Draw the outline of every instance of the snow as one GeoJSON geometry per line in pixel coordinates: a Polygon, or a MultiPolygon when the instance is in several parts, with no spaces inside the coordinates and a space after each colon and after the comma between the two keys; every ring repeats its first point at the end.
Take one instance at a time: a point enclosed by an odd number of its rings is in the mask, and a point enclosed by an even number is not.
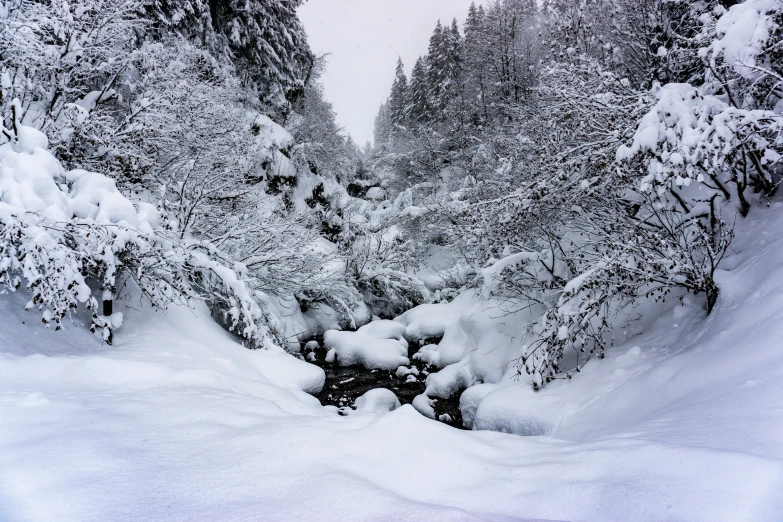
{"type": "Polygon", "coordinates": [[[753,72],[753,67],[757,65],[757,59],[764,50],[771,35],[775,28],[775,13],[783,12],[783,3],[779,0],[747,0],[730,7],[726,13],[717,20],[715,29],[717,38],[710,46],[711,56],[711,64],[715,67],[717,57],[722,58],[740,74],[747,74],[753,72]]]}
{"type": "Polygon", "coordinates": [[[390,390],[383,388],[379,388],[368,391],[357,399],[354,404],[354,410],[351,410],[351,414],[368,414],[381,415],[395,410],[401,406],[400,402],[394,393],[390,390]]]}
{"type": "Polygon", "coordinates": [[[16,146],[18,151],[33,154],[35,153],[37,149],[48,150],[48,139],[45,134],[36,129],[27,126],[19,125],[18,128],[18,133],[16,146]]]}
{"type": "Polygon", "coordinates": [[[409,367],[401,366],[396,370],[395,374],[399,377],[414,376],[414,377],[420,374],[420,372],[417,367],[413,366],[409,367]]]}
{"type": "MultiPolygon", "coordinates": [[[[146,233],[152,233],[153,228],[150,224],[139,219],[139,215],[135,205],[120,193],[113,180],[101,174],[92,173],[82,170],[72,170],[65,174],[65,178],[71,187],[68,207],[72,215],[81,219],[103,224],[121,224],[137,228],[146,233]]],[[[144,204],[147,211],[151,205],[144,204]]]]}
{"type": "Polygon", "coordinates": [[[411,309],[394,319],[405,326],[405,337],[410,340],[418,341],[430,338],[439,337],[443,335],[447,326],[453,322],[459,315],[461,311],[458,305],[451,303],[443,303],[439,304],[424,304],[411,309]]]}
{"type": "Polygon", "coordinates": [[[374,337],[381,339],[400,339],[404,337],[406,329],[405,326],[397,322],[389,320],[375,320],[361,327],[357,330],[358,334],[374,337]]]}
{"type": "Polygon", "coordinates": [[[79,170],[65,171],[51,153],[46,150],[48,143],[46,136],[36,129],[19,125],[19,142],[3,144],[0,149],[0,209],[5,214],[12,212],[16,214],[32,212],[52,221],[67,221],[74,217],[87,223],[127,225],[146,233],[151,233],[159,218],[152,205],[141,203],[134,204],[117,190],[115,181],[103,175],[79,170]]]}
{"type": "Polygon", "coordinates": [[[414,308],[411,315],[415,320],[406,335],[410,336],[410,331],[418,332],[421,325],[437,325],[438,329],[432,328],[427,331],[443,335],[442,340],[436,345],[423,345],[413,357],[442,368],[461,363],[461,369],[448,370],[442,377],[432,377],[432,381],[438,389],[461,389],[469,383],[486,382],[498,382],[512,369],[513,361],[519,357],[522,341],[526,335],[526,328],[535,317],[534,310],[529,309],[512,313],[499,308],[497,303],[482,300],[474,291],[467,291],[451,302],[414,308]],[[421,313],[429,308],[432,312],[429,317],[421,313]],[[448,384],[444,375],[456,381],[448,384]]]}
{"type": "Polygon", "coordinates": [[[430,398],[425,394],[420,394],[415,397],[412,402],[412,407],[418,412],[426,417],[431,419],[435,419],[436,413],[433,407],[436,401],[430,398]]]}
{"type": "MultiPolygon", "coordinates": [[[[489,374],[461,396],[463,416],[479,431],[459,431],[426,418],[408,404],[381,415],[392,402],[390,393],[376,390],[355,406],[366,413],[342,417],[303,391],[321,387],[324,372],[280,350],[246,350],[208,318],[207,310],[172,307],[169,314],[154,311],[129,294],[124,328],[116,332],[114,346],[103,345],[86,330],[90,317],[79,315],[60,333],[42,327],[36,314],[23,312],[24,298],[20,293],[0,296],[0,521],[169,519],[174,520],[365,520],[394,518],[404,520],[776,520],[783,511],[783,380],[783,351],[783,205],[774,202],[769,209],[753,208],[749,217],[739,222],[732,253],[716,276],[722,292],[713,314],[706,318],[699,300],[690,299],[665,311],[646,331],[608,350],[605,360],[592,359],[574,379],[555,381],[538,392],[514,382],[507,373],[493,382],[489,374]]],[[[515,328],[516,317],[501,317],[457,300],[444,332],[455,331],[454,343],[476,339],[470,373],[477,378],[481,363],[493,368],[521,341],[503,341],[515,328]]],[[[413,404],[434,416],[431,397],[419,396],[413,404]]],[[[398,342],[352,333],[373,341],[398,342]]]]}
{"type": "Polygon", "coordinates": [[[437,373],[433,373],[427,376],[425,394],[430,397],[449,398],[458,392],[474,384],[476,379],[470,371],[468,367],[469,362],[467,358],[461,361],[447,366],[437,373]]]}
{"type": "Polygon", "coordinates": [[[341,366],[361,365],[368,369],[396,370],[409,364],[408,353],[408,343],[404,338],[405,328],[402,324],[388,320],[377,320],[368,323],[361,327],[356,332],[332,330],[327,331],[324,335],[324,345],[330,349],[327,358],[327,362],[332,362],[336,359],[341,366]]]}
{"type": "Polygon", "coordinates": [[[378,201],[385,198],[385,192],[382,188],[378,187],[371,187],[366,194],[366,198],[370,200],[374,200],[378,201]]]}
{"type": "Polygon", "coordinates": [[[324,334],[324,345],[335,352],[338,364],[345,366],[361,365],[368,369],[396,370],[400,366],[411,364],[406,356],[408,352],[408,344],[403,340],[378,338],[354,332],[330,330],[324,334]]]}

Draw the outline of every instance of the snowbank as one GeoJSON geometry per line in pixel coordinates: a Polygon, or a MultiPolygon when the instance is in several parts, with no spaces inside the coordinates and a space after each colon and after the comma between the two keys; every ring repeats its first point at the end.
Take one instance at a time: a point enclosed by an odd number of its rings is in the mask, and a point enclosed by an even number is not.
{"type": "MultiPolygon", "coordinates": [[[[604,361],[593,360],[571,381],[555,381],[537,393],[506,378],[469,387],[462,395],[462,414],[477,430],[464,432],[427,419],[406,405],[384,414],[339,416],[302,391],[318,389],[322,371],[283,353],[245,349],[206,317],[206,311],[173,308],[171,313],[154,312],[132,297],[124,327],[116,333],[115,346],[100,345],[81,323],[90,317],[74,316],[75,325],[59,333],[41,327],[37,315],[25,313],[21,294],[0,297],[0,521],[168,519],[181,520],[309,520],[313,518],[357,520],[396,518],[407,520],[777,520],[783,512],[783,380],[783,351],[783,204],[773,204],[771,210],[753,209],[747,221],[740,222],[733,254],[717,277],[722,295],[712,315],[706,318],[697,299],[668,310],[647,332],[609,350],[604,361]],[[499,430],[534,436],[519,437],[499,430]]],[[[445,330],[455,328],[466,343],[472,326],[491,325],[509,333],[516,319],[465,308],[445,330]]],[[[362,404],[378,414],[391,395],[376,391],[362,404]]],[[[488,362],[495,354],[485,331],[473,347],[488,362]]]]}

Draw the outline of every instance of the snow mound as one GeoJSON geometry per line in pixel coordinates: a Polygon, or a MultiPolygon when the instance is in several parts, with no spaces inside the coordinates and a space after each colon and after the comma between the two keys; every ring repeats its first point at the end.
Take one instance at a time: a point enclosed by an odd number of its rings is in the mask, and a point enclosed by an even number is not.
{"type": "Polygon", "coordinates": [[[400,402],[394,393],[390,390],[383,388],[377,388],[369,391],[357,398],[354,404],[354,410],[350,410],[354,414],[368,414],[381,415],[395,410],[401,406],[400,402]]]}
{"type": "Polygon", "coordinates": [[[436,415],[434,408],[435,400],[430,398],[425,394],[422,394],[415,396],[412,402],[412,407],[422,415],[426,417],[431,419],[435,419],[436,415]]]}
{"type": "Polygon", "coordinates": [[[375,320],[361,327],[357,330],[358,334],[364,335],[381,339],[401,339],[404,337],[406,330],[405,326],[397,322],[388,320],[375,320]]]}
{"type": "Polygon", "coordinates": [[[396,370],[400,366],[406,366],[411,363],[407,356],[408,349],[407,342],[394,339],[385,339],[373,337],[355,332],[350,332],[331,330],[324,334],[324,345],[335,352],[338,364],[345,366],[361,365],[368,369],[396,370]]]}
{"type": "Polygon", "coordinates": [[[450,365],[444,368],[439,372],[428,375],[426,382],[427,386],[425,392],[430,397],[437,397],[446,399],[451,397],[458,392],[475,384],[476,379],[470,371],[468,367],[468,359],[466,358],[461,361],[450,365]]]}
{"type": "MultiPolygon", "coordinates": [[[[563,412],[556,407],[563,406],[552,400],[539,400],[535,397],[531,397],[532,391],[528,386],[511,385],[488,393],[481,398],[481,393],[486,393],[486,388],[478,392],[479,399],[474,415],[464,410],[468,414],[470,426],[475,430],[489,430],[525,436],[551,435],[555,430],[563,412]]],[[[471,409],[470,398],[465,401],[461,401],[461,407],[466,405],[466,410],[471,409]]]]}
{"type": "Polygon", "coordinates": [[[15,145],[18,151],[30,154],[35,154],[37,149],[47,150],[49,145],[48,139],[44,133],[34,128],[22,125],[17,125],[18,130],[17,141],[15,145]]]}
{"type": "Polygon", "coordinates": [[[405,326],[405,337],[410,340],[419,341],[431,338],[442,337],[447,327],[456,320],[461,312],[461,308],[453,303],[441,303],[439,304],[423,304],[409,310],[394,320],[405,326]]]}
{"type": "Polygon", "coordinates": [[[368,190],[366,195],[366,199],[378,201],[385,198],[385,192],[382,188],[378,187],[373,187],[368,190]]]}

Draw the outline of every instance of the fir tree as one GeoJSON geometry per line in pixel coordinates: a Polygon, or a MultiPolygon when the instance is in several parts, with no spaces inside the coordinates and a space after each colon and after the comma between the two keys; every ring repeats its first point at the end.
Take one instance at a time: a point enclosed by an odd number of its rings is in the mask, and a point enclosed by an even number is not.
{"type": "Polygon", "coordinates": [[[184,34],[221,57],[226,56],[232,59],[246,83],[254,85],[258,91],[262,101],[276,107],[282,106],[285,101],[294,101],[303,93],[314,59],[309,47],[304,29],[295,12],[304,0],[153,0],[148,7],[148,13],[156,22],[155,27],[159,36],[164,36],[172,31],[184,34]]]}
{"type": "Polygon", "coordinates": [[[464,38],[461,50],[465,78],[464,95],[468,106],[472,108],[471,119],[477,123],[488,118],[486,53],[485,12],[482,5],[477,8],[473,2],[470,7],[464,29],[464,38]]]}
{"type": "Polygon", "coordinates": [[[427,62],[428,105],[435,112],[431,115],[436,119],[440,117],[439,111],[444,110],[444,97],[443,92],[447,77],[448,47],[447,38],[448,32],[445,30],[439,20],[430,40],[427,62]]]}
{"type": "Polygon", "coordinates": [[[403,126],[407,124],[408,98],[408,81],[404,71],[404,66],[402,60],[398,59],[395,77],[388,105],[389,111],[389,117],[393,126],[403,126]]]}
{"type": "Polygon", "coordinates": [[[424,57],[420,57],[417,61],[412,72],[409,93],[409,103],[408,114],[411,122],[418,124],[422,124],[430,120],[430,110],[428,100],[428,81],[427,68],[424,57]]]}
{"type": "Polygon", "coordinates": [[[445,56],[444,67],[444,83],[442,89],[442,104],[445,110],[449,111],[450,107],[455,103],[462,93],[462,87],[463,75],[461,50],[463,42],[456,19],[454,19],[449,30],[444,31],[444,52],[445,56]]]}
{"type": "Polygon", "coordinates": [[[391,133],[391,123],[388,104],[384,103],[380,107],[374,123],[374,135],[375,149],[382,150],[389,144],[391,133]]]}

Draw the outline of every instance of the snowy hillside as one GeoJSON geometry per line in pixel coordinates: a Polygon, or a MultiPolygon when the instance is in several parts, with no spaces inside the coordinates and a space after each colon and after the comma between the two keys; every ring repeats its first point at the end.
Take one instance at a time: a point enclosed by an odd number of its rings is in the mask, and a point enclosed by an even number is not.
{"type": "Polygon", "coordinates": [[[183,308],[165,315],[135,303],[113,346],[101,346],[77,323],[58,333],[36,326],[35,314],[22,312],[16,296],[0,300],[0,449],[0,519],[9,521],[139,519],[194,520],[363,520],[656,519],[697,520],[774,520],[783,512],[783,353],[780,349],[783,325],[783,205],[776,203],[769,209],[754,210],[749,220],[762,234],[738,234],[734,254],[719,278],[725,295],[713,314],[705,320],[702,310],[680,306],[659,318],[651,331],[609,351],[605,360],[589,362],[578,379],[553,383],[539,393],[514,385],[494,391],[480,404],[507,425],[546,425],[546,435],[525,437],[487,431],[460,431],[424,418],[408,405],[381,416],[371,413],[341,417],[324,409],[305,392],[323,384],[321,370],[284,354],[245,350],[216,325],[183,308]]]}

